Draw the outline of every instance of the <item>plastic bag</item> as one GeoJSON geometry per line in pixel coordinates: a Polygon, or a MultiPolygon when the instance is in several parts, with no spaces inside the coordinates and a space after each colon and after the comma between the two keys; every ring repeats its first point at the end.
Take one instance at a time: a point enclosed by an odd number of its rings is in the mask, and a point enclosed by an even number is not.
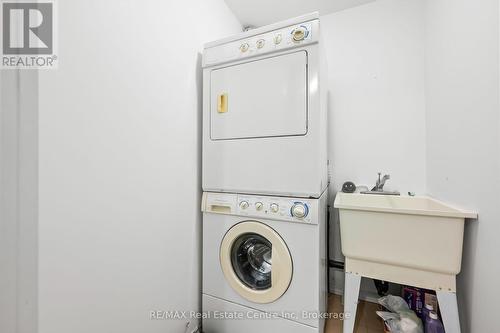
{"type": "Polygon", "coordinates": [[[389,295],[379,299],[377,302],[392,312],[381,311],[377,311],[377,313],[386,323],[392,333],[424,333],[422,322],[412,310],[411,311],[403,298],[395,296],[389,295]]]}

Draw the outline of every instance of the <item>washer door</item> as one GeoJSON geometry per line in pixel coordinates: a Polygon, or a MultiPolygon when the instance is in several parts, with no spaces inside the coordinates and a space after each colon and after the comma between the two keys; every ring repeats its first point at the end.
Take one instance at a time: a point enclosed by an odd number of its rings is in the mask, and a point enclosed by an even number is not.
{"type": "Polygon", "coordinates": [[[273,229],[262,223],[254,221],[246,221],[238,224],[229,229],[222,241],[220,249],[220,263],[226,279],[232,288],[240,295],[250,301],[257,303],[269,303],[278,299],[285,293],[289,286],[292,278],[293,270],[291,255],[284,241],[273,229]]]}

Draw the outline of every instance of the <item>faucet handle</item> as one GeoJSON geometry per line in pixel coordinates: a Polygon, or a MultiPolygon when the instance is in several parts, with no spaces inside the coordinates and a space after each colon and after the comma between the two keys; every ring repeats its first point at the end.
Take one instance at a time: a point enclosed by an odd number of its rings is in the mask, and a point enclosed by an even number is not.
{"type": "Polygon", "coordinates": [[[382,172],[378,172],[378,179],[375,185],[372,189],[371,191],[382,192],[383,192],[383,188],[385,184],[386,181],[390,179],[390,175],[389,174],[385,174],[381,179],[382,172]]]}

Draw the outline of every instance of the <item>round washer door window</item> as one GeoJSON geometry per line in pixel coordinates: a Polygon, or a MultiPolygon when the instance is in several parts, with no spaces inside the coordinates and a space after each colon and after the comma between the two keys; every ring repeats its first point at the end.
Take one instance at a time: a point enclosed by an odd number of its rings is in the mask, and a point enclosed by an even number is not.
{"type": "Polygon", "coordinates": [[[231,261],[232,267],[240,281],[244,283],[248,287],[255,290],[265,290],[272,287],[271,279],[272,263],[272,244],[266,238],[254,233],[246,233],[239,236],[233,243],[231,251],[231,261]]]}
{"type": "Polygon", "coordinates": [[[257,303],[270,303],[281,297],[289,287],[293,274],[292,260],[288,248],[282,238],[270,227],[262,223],[254,221],[245,221],[232,227],[223,238],[220,250],[220,256],[221,266],[226,279],[233,289],[240,295],[250,301],[257,303]]]}

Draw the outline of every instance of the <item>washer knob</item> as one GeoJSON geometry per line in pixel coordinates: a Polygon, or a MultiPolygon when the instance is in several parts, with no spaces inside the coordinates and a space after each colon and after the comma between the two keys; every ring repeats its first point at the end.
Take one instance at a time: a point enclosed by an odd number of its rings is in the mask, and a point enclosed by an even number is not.
{"type": "Polygon", "coordinates": [[[307,205],[303,203],[298,202],[294,204],[291,209],[291,215],[297,218],[302,218],[306,217],[308,213],[308,209],[307,205]]]}
{"type": "Polygon", "coordinates": [[[265,40],[263,39],[259,39],[256,43],[257,48],[260,49],[263,47],[264,47],[265,43],[265,40]]]}
{"type": "Polygon", "coordinates": [[[249,203],[246,201],[241,201],[239,205],[240,208],[243,209],[247,209],[249,207],[249,203]]]}
{"type": "Polygon", "coordinates": [[[273,202],[270,206],[270,208],[273,213],[277,213],[279,211],[279,207],[278,204],[274,203],[273,202]]]}
{"type": "Polygon", "coordinates": [[[256,202],[255,205],[256,210],[259,211],[263,209],[263,203],[261,202],[256,202]]]}

